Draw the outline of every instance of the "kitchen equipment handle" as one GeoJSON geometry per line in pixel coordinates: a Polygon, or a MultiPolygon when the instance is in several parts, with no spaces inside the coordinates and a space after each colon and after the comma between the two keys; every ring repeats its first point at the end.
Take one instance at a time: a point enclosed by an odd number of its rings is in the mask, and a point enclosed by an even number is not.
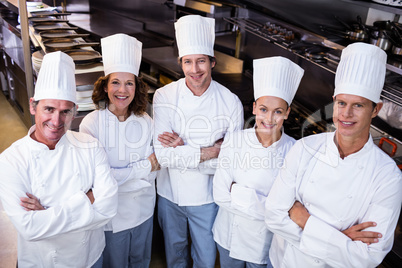
{"type": "Polygon", "coordinates": [[[357,15],[357,21],[359,26],[363,32],[368,33],[367,29],[363,23],[361,18],[360,15],[357,15]]]}
{"type": "Polygon", "coordinates": [[[393,142],[387,138],[383,137],[380,140],[379,145],[377,145],[391,157],[394,156],[397,150],[397,146],[396,143],[393,142]],[[382,147],[384,142],[386,142],[392,146],[392,150],[391,153],[386,152],[382,147]]]}
{"type": "Polygon", "coordinates": [[[351,26],[347,23],[340,19],[338,16],[334,15],[334,18],[345,27],[346,27],[346,29],[351,31],[353,30],[351,26]]]}
{"type": "Polygon", "coordinates": [[[14,79],[11,77],[9,77],[9,83],[10,89],[14,91],[15,90],[15,86],[14,79]]]}

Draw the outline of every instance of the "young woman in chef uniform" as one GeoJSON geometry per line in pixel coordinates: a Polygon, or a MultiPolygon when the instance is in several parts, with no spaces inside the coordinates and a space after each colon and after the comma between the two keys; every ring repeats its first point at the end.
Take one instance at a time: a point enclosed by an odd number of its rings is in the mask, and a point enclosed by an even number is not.
{"type": "Polygon", "coordinates": [[[215,202],[220,206],[213,228],[213,234],[219,250],[221,267],[235,268],[252,267],[271,267],[268,254],[273,234],[266,227],[264,221],[264,208],[265,200],[283,162],[283,158],[296,141],[284,133],[282,126],[290,111],[290,105],[294,97],[304,72],[298,65],[283,57],[271,57],[254,60],[254,91],[255,101],[253,105],[253,113],[256,117],[256,123],[254,128],[246,129],[226,136],[219,157],[219,166],[215,174],[213,182],[213,193],[215,202]]]}
{"type": "Polygon", "coordinates": [[[160,168],[153,151],[151,143],[153,130],[151,117],[145,112],[148,102],[146,84],[138,78],[141,56],[142,43],[134,38],[124,34],[116,34],[111,36],[101,39],[102,54],[105,76],[99,78],[95,85],[92,99],[98,109],[87,115],[83,120],[80,126],[80,131],[88,133],[97,138],[105,148],[112,169],[112,173],[118,184],[118,213],[105,227],[106,246],[103,255],[103,267],[148,267],[150,262],[153,225],[153,216],[155,201],[155,171],[160,168]]]}

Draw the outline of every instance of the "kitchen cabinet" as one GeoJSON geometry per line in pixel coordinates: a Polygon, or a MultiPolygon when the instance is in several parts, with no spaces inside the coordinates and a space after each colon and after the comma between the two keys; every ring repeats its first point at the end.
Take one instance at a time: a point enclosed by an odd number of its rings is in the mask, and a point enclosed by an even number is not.
{"type": "Polygon", "coordinates": [[[12,58],[6,54],[7,74],[8,80],[9,96],[11,100],[14,107],[24,123],[28,127],[30,127],[32,123],[31,119],[31,115],[29,109],[29,100],[26,88],[27,88],[25,80],[25,74],[23,70],[14,62],[12,58]]]}
{"type": "MultiPolygon", "coordinates": [[[[8,98],[10,103],[20,117],[24,124],[28,127],[32,126],[33,120],[29,111],[29,96],[27,90],[28,86],[25,67],[23,44],[21,37],[21,30],[17,27],[19,23],[17,20],[18,14],[16,8],[6,1],[0,1],[0,7],[1,15],[0,19],[1,35],[0,43],[2,48],[2,58],[4,65],[2,69],[2,79],[4,78],[2,85],[3,91],[8,98]]],[[[33,85],[33,77],[31,74],[30,78],[33,85]]],[[[33,70],[32,69],[31,65],[28,66],[33,70]]]]}

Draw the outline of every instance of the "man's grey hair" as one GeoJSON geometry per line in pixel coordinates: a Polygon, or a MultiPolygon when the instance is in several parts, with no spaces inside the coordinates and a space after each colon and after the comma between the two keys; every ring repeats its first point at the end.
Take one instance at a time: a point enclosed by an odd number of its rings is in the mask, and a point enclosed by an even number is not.
{"type": "MultiPolygon", "coordinates": [[[[36,111],[37,106],[40,100],[33,100],[31,104],[33,109],[36,111]]],[[[74,102],[73,112],[73,116],[76,116],[77,114],[77,106],[74,102]]]]}

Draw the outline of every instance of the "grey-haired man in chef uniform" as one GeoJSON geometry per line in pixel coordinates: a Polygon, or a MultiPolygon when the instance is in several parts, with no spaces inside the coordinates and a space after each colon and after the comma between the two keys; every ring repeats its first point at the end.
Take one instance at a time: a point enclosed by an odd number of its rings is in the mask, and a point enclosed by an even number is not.
{"type": "Polygon", "coordinates": [[[340,62],[336,74],[333,113],[333,120],[337,130],[332,133],[324,133],[307,137],[297,141],[286,157],[284,166],[276,180],[267,199],[265,220],[269,229],[275,233],[269,254],[273,267],[375,267],[380,264],[393,245],[394,232],[400,212],[402,199],[402,176],[394,161],[384,152],[374,144],[369,132],[371,121],[378,113],[382,106],[380,96],[384,83],[386,67],[386,55],[384,51],[375,46],[363,43],[353,43],[343,50],[340,62]]]}
{"type": "Polygon", "coordinates": [[[103,226],[117,213],[117,185],[111,174],[106,154],[97,140],[86,134],[74,132],[68,130],[74,117],[76,102],[75,67],[72,58],[60,51],[45,55],[37,80],[34,97],[30,99],[30,111],[35,117],[35,125],[30,128],[28,135],[14,143],[0,155],[0,196],[5,210],[18,232],[18,267],[101,267],[102,261],[101,255],[105,246],[103,226]]]}
{"type": "Polygon", "coordinates": [[[189,15],[181,18],[175,23],[176,35],[180,61],[185,77],[164,87],[157,90],[153,98],[155,131],[154,140],[155,154],[162,168],[157,178],[158,208],[158,219],[164,234],[167,263],[168,267],[190,267],[190,257],[188,253],[189,242],[188,235],[192,236],[191,255],[194,267],[215,267],[216,248],[211,229],[218,209],[213,199],[212,188],[213,171],[209,168],[207,163],[216,159],[219,153],[221,141],[226,133],[241,129],[243,125],[243,108],[237,96],[211,78],[212,69],[215,65],[214,52],[213,48],[215,37],[215,20],[195,15],[189,15]]]}

